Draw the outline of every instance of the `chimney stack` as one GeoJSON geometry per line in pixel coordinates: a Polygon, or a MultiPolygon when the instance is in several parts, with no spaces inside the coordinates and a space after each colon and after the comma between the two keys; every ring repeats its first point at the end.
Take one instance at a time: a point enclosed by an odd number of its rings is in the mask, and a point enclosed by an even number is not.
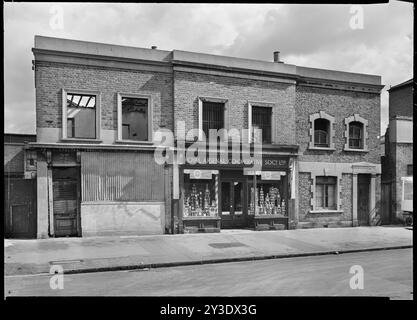
{"type": "Polygon", "coordinates": [[[157,46],[151,46],[151,49],[157,49],[157,46]]]}
{"type": "Polygon", "coordinates": [[[279,51],[275,51],[273,54],[274,58],[274,62],[277,63],[282,63],[284,62],[280,61],[280,56],[279,58],[280,53],[279,51]]]}

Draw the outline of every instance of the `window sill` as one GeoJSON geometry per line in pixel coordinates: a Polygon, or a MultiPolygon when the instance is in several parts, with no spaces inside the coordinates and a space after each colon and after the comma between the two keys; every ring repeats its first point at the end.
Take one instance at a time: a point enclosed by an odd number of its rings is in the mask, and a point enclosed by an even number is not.
{"type": "Polygon", "coordinates": [[[335,151],[336,149],[337,148],[323,147],[309,147],[308,150],[312,150],[325,151],[335,151]]]}
{"type": "Polygon", "coordinates": [[[342,151],[355,152],[369,152],[369,150],[367,149],[356,149],[346,148],[342,151]]]}
{"type": "Polygon", "coordinates": [[[98,144],[103,142],[102,140],[98,139],[92,139],[74,138],[61,138],[62,143],[63,142],[74,143],[96,143],[98,144]]]}
{"type": "Polygon", "coordinates": [[[116,140],[115,143],[117,144],[121,144],[138,145],[153,145],[153,142],[151,141],[144,141],[128,140],[116,140]]]}
{"type": "Polygon", "coordinates": [[[342,210],[331,210],[321,209],[319,210],[310,210],[309,213],[314,214],[326,214],[326,213],[330,214],[335,213],[335,214],[339,214],[345,212],[342,210]]]}

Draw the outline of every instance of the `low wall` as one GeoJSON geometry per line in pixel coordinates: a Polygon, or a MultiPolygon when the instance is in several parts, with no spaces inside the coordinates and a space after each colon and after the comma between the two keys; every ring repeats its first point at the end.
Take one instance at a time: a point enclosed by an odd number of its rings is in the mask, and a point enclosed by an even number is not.
{"type": "Polygon", "coordinates": [[[90,236],[132,235],[163,234],[165,222],[164,220],[165,212],[164,202],[85,202],[81,204],[81,228],[83,237],[90,236]]]}

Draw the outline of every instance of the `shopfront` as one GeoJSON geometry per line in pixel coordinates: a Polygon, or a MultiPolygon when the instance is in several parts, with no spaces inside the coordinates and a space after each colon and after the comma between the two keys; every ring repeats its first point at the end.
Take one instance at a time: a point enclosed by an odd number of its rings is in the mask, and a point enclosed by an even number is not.
{"type": "Polygon", "coordinates": [[[238,228],[243,229],[247,228],[257,230],[288,229],[288,204],[290,193],[290,182],[288,178],[290,171],[289,156],[277,156],[263,156],[261,170],[254,171],[243,165],[184,165],[180,170],[180,184],[181,194],[179,204],[180,232],[190,233],[195,232],[218,232],[222,229],[238,228]]]}

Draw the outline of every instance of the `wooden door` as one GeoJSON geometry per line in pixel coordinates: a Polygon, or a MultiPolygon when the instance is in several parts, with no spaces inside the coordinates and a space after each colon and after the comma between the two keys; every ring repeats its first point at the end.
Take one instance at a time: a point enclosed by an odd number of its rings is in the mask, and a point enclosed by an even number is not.
{"type": "Polygon", "coordinates": [[[357,204],[358,212],[358,224],[361,226],[365,226],[369,225],[369,203],[370,181],[370,176],[365,174],[359,174],[358,177],[358,206],[357,204]]]}
{"type": "Polygon", "coordinates": [[[80,204],[79,200],[80,188],[79,177],[80,173],[78,167],[70,167],[68,168],[53,168],[52,174],[53,188],[53,204],[54,226],[54,236],[58,237],[67,236],[81,236],[80,227],[80,204]]]}
{"type": "Polygon", "coordinates": [[[248,226],[247,215],[247,188],[245,180],[227,180],[221,182],[221,228],[243,228],[248,226]]]}
{"type": "Polygon", "coordinates": [[[4,182],[5,204],[5,236],[8,238],[36,238],[37,215],[36,206],[36,179],[11,178],[6,177],[4,182]]]}

